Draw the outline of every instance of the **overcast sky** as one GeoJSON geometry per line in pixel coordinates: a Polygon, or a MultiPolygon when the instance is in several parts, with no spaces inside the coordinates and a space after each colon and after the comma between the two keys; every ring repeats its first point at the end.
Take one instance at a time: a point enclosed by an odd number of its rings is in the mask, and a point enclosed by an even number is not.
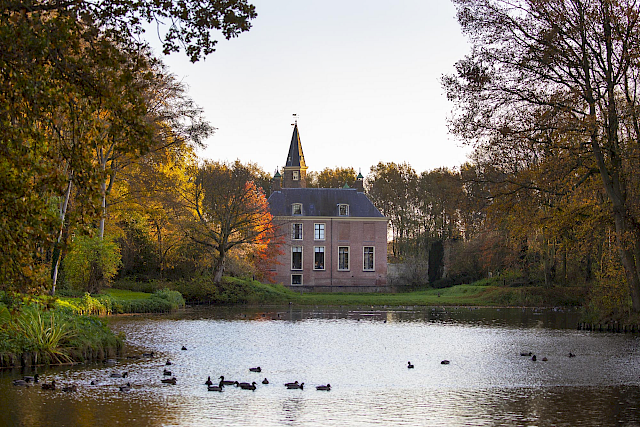
{"type": "Polygon", "coordinates": [[[418,173],[443,166],[454,167],[464,163],[469,150],[447,132],[446,120],[452,108],[440,84],[441,75],[452,72],[455,62],[463,57],[469,49],[455,18],[455,7],[446,0],[252,0],[258,13],[251,30],[230,41],[220,40],[216,52],[197,64],[190,63],[183,52],[162,58],[176,76],[188,85],[190,95],[204,110],[206,117],[217,130],[207,141],[207,148],[198,154],[211,160],[254,162],[271,174],[285,163],[292,132],[293,114],[298,114],[298,125],[308,170],[319,171],[327,167],[352,167],[366,175],[372,165],[382,162],[409,163],[418,173]]]}

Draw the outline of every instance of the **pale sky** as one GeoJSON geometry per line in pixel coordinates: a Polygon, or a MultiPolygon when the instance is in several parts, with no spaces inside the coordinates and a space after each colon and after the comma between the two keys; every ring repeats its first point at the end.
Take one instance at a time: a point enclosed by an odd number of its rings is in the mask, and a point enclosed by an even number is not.
{"type": "Polygon", "coordinates": [[[293,113],[298,114],[298,125],[305,159],[310,171],[320,171],[326,167],[352,167],[367,175],[371,166],[383,162],[409,163],[418,173],[440,167],[455,167],[464,163],[470,150],[447,132],[446,120],[452,108],[440,84],[440,76],[453,71],[454,64],[468,52],[468,45],[455,18],[455,7],[447,0],[252,0],[258,14],[250,30],[229,41],[219,36],[217,50],[203,61],[192,65],[183,52],[162,58],[173,73],[189,87],[189,94],[204,111],[206,117],[217,130],[207,141],[207,148],[199,152],[200,157],[214,160],[254,162],[271,174],[285,163],[292,134],[293,113]]]}

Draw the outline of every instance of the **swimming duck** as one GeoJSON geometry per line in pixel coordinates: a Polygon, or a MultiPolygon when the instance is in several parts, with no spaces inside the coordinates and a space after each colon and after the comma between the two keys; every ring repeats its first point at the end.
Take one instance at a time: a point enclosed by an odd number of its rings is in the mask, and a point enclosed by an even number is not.
{"type": "Polygon", "coordinates": [[[573,358],[571,357],[576,357],[576,355],[570,352],[569,351],[568,357],[573,358]]]}
{"type": "Polygon", "coordinates": [[[224,379],[224,376],[220,376],[219,378],[221,381],[219,382],[223,385],[232,385],[237,384],[237,381],[227,380],[224,379]]]}
{"type": "Polygon", "coordinates": [[[255,390],[256,388],[256,382],[252,382],[251,384],[245,383],[239,383],[239,385],[242,389],[249,390],[255,390]]]}
{"type": "Polygon", "coordinates": [[[520,356],[525,356],[529,357],[532,356],[532,352],[522,352],[521,351],[520,356]]]}
{"type": "Polygon", "coordinates": [[[537,359],[536,355],[533,355],[531,359],[532,361],[536,361],[537,359]]]}
{"type": "Polygon", "coordinates": [[[298,381],[294,381],[296,382],[291,382],[283,384],[287,387],[294,386],[299,384],[298,381]]]}
{"type": "Polygon", "coordinates": [[[28,386],[28,382],[23,379],[14,379],[13,381],[13,385],[16,386],[28,386]]]}
{"type": "Polygon", "coordinates": [[[143,353],[142,356],[145,357],[154,357],[154,352],[146,352],[148,353],[143,353]]]}
{"type": "Polygon", "coordinates": [[[324,390],[329,391],[331,388],[331,386],[328,382],[326,385],[322,385],[316,386],[316,389],[319,390],[324,390]]]}
{"type": "Polygon", "coordinates": [[[36,373],[34,376],[24,376],[23,379],[24,380],[28,383],[32,382],[34,383],[38,383],[39,379],[39,374],[36,373]]]}
{"type": "Polygon", "coordinates": [[[169,379],[161,379],[161,381],[162,383],[175,385],[177,381],[175,377],[173,377],[169,379]]]}
{"type": "Polygon", "coordinates": [[[206,381],[205,380],[205,385],[210,386],[214,383],[212,382],[210,377],[209,375],[206,381]]]}
{"type": "Polygon", "coordinates": [[[62,390],[62,391],[67,392],[73,392],[77,391],[77,387],[74,383],[73,385],[63,387],[62,390]]]}
{"type": "Polygon", "coordinates": [[[47,390],[55,390],[56,386],[55,385],[55,380],[51,380],[53,381],[50,383],[43,383],[41,386],[42,389],[47,390]]]}
{"type": "Polygon", "coordinates": [[[304,383],[297,384],[293,383],[295,384],[287,385],[288,390],[289,389],[303,389],[304,383]]]}
{"type": "Polygon", "coordinates": [[[269,382],[267,378],[265,377],[262,382],[262,384],[269,384],[269,382]]]}
{"type": "Polygon", "coordinates": [[[168,358],[165,364],[165,365],[170,366],[168,365],[172,365],[172,363],[168,358]]]}
{"type": "Polygon", "coordinates": [[[450,361],[448,360],[443,360],[442,359],[441,364],[445,365],[450,364],[450,361]]]}
{"type": "Polygon", "coordinates": [[[220,384],[218,385],[208,385],[208,391],[215,391],[222,392],[224,387],[224,386],[220,384]]]}
{"type": "Polygon", "coordinates": [[[172,376],[172,372],[166,369],[164,369],[163,372],[163,376],[172,376]]]}
{"type": "Polygon", "coordinates": [[[261,368],[258,366],[259,367],[250,368],[248,369],[252,372],[261,372],[261,368]]]}
{"type": "Polygon", "coordinates": [[[128,376],[128,372],[125,372],[121,373],[114,373],[110,374],[110,377],[113,378],[126,378],[128,376]]]}
{"type": "Polygon", "coordinates": [[[127,392],[131,390],[131,384],[128,382],[127,384],[123,386],[119,386],[119,391],[123,392],[127,392]]]}
{"type": "Polygon", "coordinates": [[[182,346],[181,350],[187,350],[186,346],[182,346]]]}
{"type": "Polygon", "coordinates": [[[409,360],[407,367],[409,369],[413,369],[414,367],[414,366],[409,360]]]}

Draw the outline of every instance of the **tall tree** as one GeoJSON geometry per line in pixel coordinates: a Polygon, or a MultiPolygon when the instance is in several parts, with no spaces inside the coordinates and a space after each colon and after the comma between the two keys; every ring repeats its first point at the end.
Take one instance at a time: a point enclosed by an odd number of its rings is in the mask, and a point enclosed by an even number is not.
{"type": "Polygon", "coordinates": [[[638,2],[633,0],[453,0],[458,9],[458,20],[472,43],[471,54],[457,63],[457,74],[442,79],[449,97],[456,103],[457,113],[452,119],[452,130],[460,136],[495,152],[502,152],[510,159],[512,168],[519,168],[518,156],[554,157],[568,159],[572,173],[563,178],[566,192],[590,179],[597,179],[607,196],[610,221],[615,228],[616,244],[635,312],[640,312],[640,206],[638,199],[640,124],[638,89],[640,69],[637,59],[640,52],[640,27],[638,2]]]}
{"type": "Polygon", "coordinates": [[[402,255],[402,247],[405,240],[415,230],[413,226],[415,222],[416,207],[415,194],[416,196],[417,175],[411,166],[406,163],[401,164],[380,162],[377,166],[372,166],[367,181],[368,194],[374,204],[382,214],[390,218],[393,236],[393,255],[398,257],[402,255]]]}
{"type": "Polygon", "coordinates": [[[418,214],[421,220],[422,231],[430,237],[446,240],[461,236],[463,232],[460,221],[460,212],[463,200],[462,182],[459,173],[445,168],[438,168],[421,174],[418,179],[416,193],[416,199],[418,214]]]}
{"type": "Polygon", "coordinates": [[[205,162],[196,172],[193,185],[187,199],[195,217],[186,226],[187,235],[195,242],[208,248],[211,252],[213,260],[213,276],[215,284],[221,281],[228,252],[238,247],[269,244],[271,239],[275,237],[275,229],[264,192],[255,185],[252,170],[256,167],[248,167],[237,161],[232,164],[213,162],[205,162]]]}

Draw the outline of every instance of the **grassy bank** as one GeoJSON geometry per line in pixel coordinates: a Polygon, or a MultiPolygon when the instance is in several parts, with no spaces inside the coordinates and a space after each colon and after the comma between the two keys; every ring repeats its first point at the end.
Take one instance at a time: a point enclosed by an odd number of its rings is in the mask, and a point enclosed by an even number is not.
{"type": "Polygon", "coordinates": [[[37,297],[13,295],[8,299],[3,293],[0,305],[0,367],[26,366],[48,364],[58,364],[97,360],[101,360],[118,355],[123,350],[123,337],[116,335],[98,318],[78,314],[67,306],[57,304],[55,300],[48,297],[37,297]]]}
{"type": "Polygon", "coordinates": [[[391,293],[301,293],[290,290],[280,285],[268,285],[256,281],[233,278],[225,278],[222,284],[216,286],[205,276],[190,281],[168,282],[146,282],[124,281],[116,282],[113,287],[148,294],[164,288],[172,289],[180,292],[188,304],[209,304],[216,305],[239,304],[276,304],[292,302],[304,305],[374,305],[401,306],[410,305],[487,306],[529,306],[533,307],[554,306],[579,306],[584,304],[586,292],[583,288],[559,287],[520,287],[498,286],[484,282],[479,285],[459,285],[441,289],[429,289],[409,292],[391,293]]]}
{"type": "Polygon", "coordinates": [[[107,289],[103,293],[95,295],[85,294],[81,297],[68,296],[59,298],[56,303],[60,307],[66,308],[77,314],[86,315],[105,315],[131,313],[159,313],[170,312],[185,306],[185,302],[182,296],[179,292],[166,289],[159,289],[150,293],[133,291],[120,289],[107,289]]]}
{"type": "Polygon", "coordinates": [[[310,294],[296,295],[294,301],[299,304],[340,305],[406,306],[411,305],[436,306],[509,306],[547,307],[556,306],[580,306],[583,301],[584,290],[574,288],[551,288],[547,289],[534,287],[520,288],[505,288],[493,286],[458,285],[448,288],[423,290],[403,293],[347,294],[310,294]]]}

